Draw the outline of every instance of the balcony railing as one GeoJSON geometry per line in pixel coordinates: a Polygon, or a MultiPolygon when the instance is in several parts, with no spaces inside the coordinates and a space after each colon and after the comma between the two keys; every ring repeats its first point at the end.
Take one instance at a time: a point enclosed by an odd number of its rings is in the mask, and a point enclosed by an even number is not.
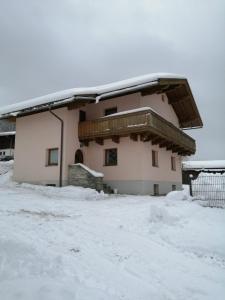
{"type": "Polygon", "coordinates": [[[100,142],[107,138],[111,138],[115,141],[119,142],[119,137],[124,136],[129,136],[136,140],[135,136],[140,135],[142,141],[147,141],[151,140],[153,144],[158,144],[162,147],[166,147],[168,150],[172,150],[173,152],[177,152],[183,155],[189,155],[195,153],[196,148],[194,139],[193,139],[171,123],[166,120],[150,109],[130,113],[113,116],[109,116],[93,120],[82,122],[79,125],[78,133],[80,141],[87,143],[93,140],[100,142]]]}

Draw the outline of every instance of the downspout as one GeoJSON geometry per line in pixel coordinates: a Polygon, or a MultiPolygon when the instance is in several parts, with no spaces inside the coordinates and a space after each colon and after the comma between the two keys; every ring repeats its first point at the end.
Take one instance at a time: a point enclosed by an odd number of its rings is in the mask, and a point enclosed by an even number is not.
{"type": "Polygon", "coordinates": [[[63,147],[64,131],[64,123],[63,119],[62,119],[57,115],[53,112],[51,110],[51,105],[49,108],[49,112],[56,118],[61,122],[61,131],[60,148],[60,163],[59,168],[60,166],[59,171],[59,187],[62,187],[62,179],[63,163],[63,147]]]}

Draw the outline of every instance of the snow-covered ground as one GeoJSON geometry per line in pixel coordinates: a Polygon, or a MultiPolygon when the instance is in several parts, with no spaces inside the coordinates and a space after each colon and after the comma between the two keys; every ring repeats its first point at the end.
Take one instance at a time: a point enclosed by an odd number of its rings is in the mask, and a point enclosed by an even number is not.
{"type": "Polygon", "coordinates": [[[175,192],[166,197],[134,196],[108,196],[91,190],[74,187],[59,188],[34,186],[26,184],[19,185],[10,181],[12,163],[0,163],[0,214],[0,299],[45,300],[74,300],[137,300],[208,299],[223,300],[225,293],[225,209],[203,207],[175,192]]]}

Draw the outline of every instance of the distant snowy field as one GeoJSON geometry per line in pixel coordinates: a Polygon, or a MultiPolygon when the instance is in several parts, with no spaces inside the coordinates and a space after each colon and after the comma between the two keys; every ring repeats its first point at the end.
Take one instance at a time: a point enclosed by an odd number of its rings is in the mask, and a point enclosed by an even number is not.
{"type": "Polygon", "coordinates": [[[26,184],[19,185],[10,181],[12,163],[0,163],[0,299],[5,300],[13,299],[30,300],[120,300],[171,300],[224,299],[225,291],[225,209],[203,207],[191,201],[183,194],[174,192],[167,197],[133,196],[108,196],[92,190],[72,187],[61,188],[33,186],[26,184]]]}

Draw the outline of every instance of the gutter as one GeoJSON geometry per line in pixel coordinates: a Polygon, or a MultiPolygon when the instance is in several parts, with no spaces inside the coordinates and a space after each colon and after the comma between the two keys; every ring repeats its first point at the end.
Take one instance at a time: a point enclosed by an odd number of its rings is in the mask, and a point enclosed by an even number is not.
{"type": "Polygon", "coordinates": [[[62,119],[57,115],[53,112],[51,110],[51,105],[49,108],[49,112],[56,118],[60,121],[61,125],[61,130],[60,147],[60,156],[59,173],[59,187],[62,187],[62,179],[63,163],[63,146],[64,130],[64,123],[63,119],[62,119]]]}

